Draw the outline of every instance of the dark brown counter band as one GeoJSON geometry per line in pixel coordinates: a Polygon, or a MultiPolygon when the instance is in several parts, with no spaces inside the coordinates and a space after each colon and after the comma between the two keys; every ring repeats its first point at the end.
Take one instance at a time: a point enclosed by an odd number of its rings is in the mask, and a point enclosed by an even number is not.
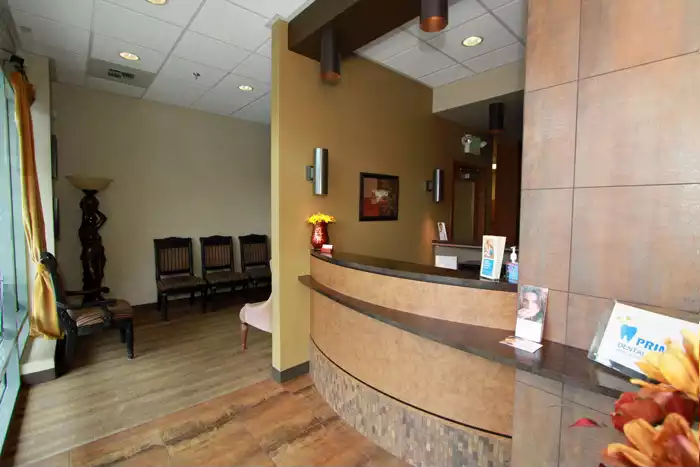
{"type": "Polygon", "coordinates": [[[376,274],[439,284],[507,292],[517,292],[517,285],[504,282],[494,282],[480,279],[478,272],[470,271],[458,271],[413,263],[353,254],[334,252],[332,256],[313,251],[311,255],[316,258],[336,265],[376,274]]]}
{"type": "Polygon", "coordinates": [[[512,335],[511,331],[459,323],[421,316],[392,309],[366,302],[340,293],[318,282],[310,276],[301,276],[298,281],[316,292],[345,307],[389,325],[458,350],[550,379],[582,388],[611,397],[617,397],[627,385],[626,380],[615,372],[588,359],[586,351],[549,341],[543,341],[543,348],[533,355],[499,343],[505,338],[512,335]]]}

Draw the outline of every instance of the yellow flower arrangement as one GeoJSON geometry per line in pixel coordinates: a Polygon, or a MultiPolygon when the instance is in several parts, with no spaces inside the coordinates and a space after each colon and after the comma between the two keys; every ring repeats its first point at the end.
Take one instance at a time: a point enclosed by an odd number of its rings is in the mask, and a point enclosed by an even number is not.
{"type": "Polygon", "coordinates": [[[330,224],[336,222],[335,217],[325,214],[319,212],[312,215],[307,219],[307,223],[313,225],[320,223],[325,223],[330,224]]]}
{"type": "Polygon", "coordinates": [[[614,443],[608,446],[603,455],[604,463],[608,466],[669,466],[700,467],[700,433],[692,427],[699,419],[700,387],[700,335],[689,331],[683,331],[683,346],[677,346],[667,339],[665,352],[648,352],[638,364],[643,372],[657,383],[634,379],[630,382],[643,387],[639,393],[624,393],[618,401],[612,418],[625,416],[624,409],[631,406],[634,410],[625,411],[635,415],[621,427],[629,443],[614,443]]]}

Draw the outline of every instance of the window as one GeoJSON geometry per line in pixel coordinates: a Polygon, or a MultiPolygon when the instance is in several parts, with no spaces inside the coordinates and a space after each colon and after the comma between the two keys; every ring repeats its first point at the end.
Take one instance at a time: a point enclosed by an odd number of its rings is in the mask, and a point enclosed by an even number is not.
{"type": "Polygon", "coordinates": [[[19,149],[18,144],[18,133],[14,115],[14,93],[11,86],[4,76],[0,76],[0,382],[0,440],[5,438],[20,385],[19,358],[27,339],[29,327],[28,316],[29,304],[26,245],[22,220],[19,149]]]}

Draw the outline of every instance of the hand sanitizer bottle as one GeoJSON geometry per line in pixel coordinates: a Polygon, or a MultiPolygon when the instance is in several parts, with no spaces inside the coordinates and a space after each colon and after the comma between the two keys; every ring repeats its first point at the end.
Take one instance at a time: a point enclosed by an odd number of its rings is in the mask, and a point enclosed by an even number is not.
{"type": "Polygon", "coordinates": [[[507,266],[507,279],[509,283],[518,284],[518,266],[516,248],[514,245],[511,249],[512,251],[510,255],[510,262],[507,266]]]}

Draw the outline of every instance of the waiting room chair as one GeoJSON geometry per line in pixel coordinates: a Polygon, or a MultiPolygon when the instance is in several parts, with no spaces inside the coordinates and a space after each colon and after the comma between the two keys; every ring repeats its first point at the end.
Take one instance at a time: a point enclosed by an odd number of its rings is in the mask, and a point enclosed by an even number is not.
{"type": "Polygon", "coordinates": [[[272,294],[267,301],[244,305],[241,310],[239,316],[241,324],[241,337],[242,349],[244,352],[247,348],[247,343],[248,327],[251,326],[262,331],[272,333],[272,294]]]}
{"type": "Polygon", "coordinates": [[[52,283],[59,321],[62,330],[65,334],[64,341],[65,350],[64,355],[64,365],[69,369],[75,352],[76,342],[79,335],[89,334],[97,328],[105,328],[115,325],[119,328],[121,341],[126,344],[128,359],[134,359],[134,341],[133,308],[127,301],[102,298],[102,294],[109,293],[109,288],[104,287],[94,290],[68,291],[64,289],[63,282],[56,258],[50,252],[43,252],[40,258],[42,263],[48,270],[52,283]],[[69,297],[83,297],[87,295],[99,295],[98,299],[93,301],[81,303],[70,301],[69,297]]]}
{"type": "Polygon", "coordinates": [[[241,254],[242,271],[250,277],[254,287],[256,287],[262,282],[271,283],[271,275],[270,264],[267,241],[267,237],[263,235],[250,234],[252,235],[240,236],[239,239],[241,254]]]}
{"type": "Polygon", "coordinates": [[[247,274],[235,271],[233,238],[230,236],[211,236],[209,237],[200,237],[202,274],[209,287],[209,292],[212,293],[219,287],[230,287],[233,292],[239,286],[246,290],[250,280],[247,274]]]}
{"type": "Polygon", "coordinates": [[[201,278],[195,275],[193,271],[192,250],[192,242],[191,238],[170,237],[162,239],[154,239],[155,262],[157,289],[158,295],[157,299],[158,307],[164,321],[168,321],[168,295],[190,293],[190,305],[194,300],[195,295],[198,291],[202,299],[202,312],[206,312],[206,305],[207,283],[201,278]]]}

